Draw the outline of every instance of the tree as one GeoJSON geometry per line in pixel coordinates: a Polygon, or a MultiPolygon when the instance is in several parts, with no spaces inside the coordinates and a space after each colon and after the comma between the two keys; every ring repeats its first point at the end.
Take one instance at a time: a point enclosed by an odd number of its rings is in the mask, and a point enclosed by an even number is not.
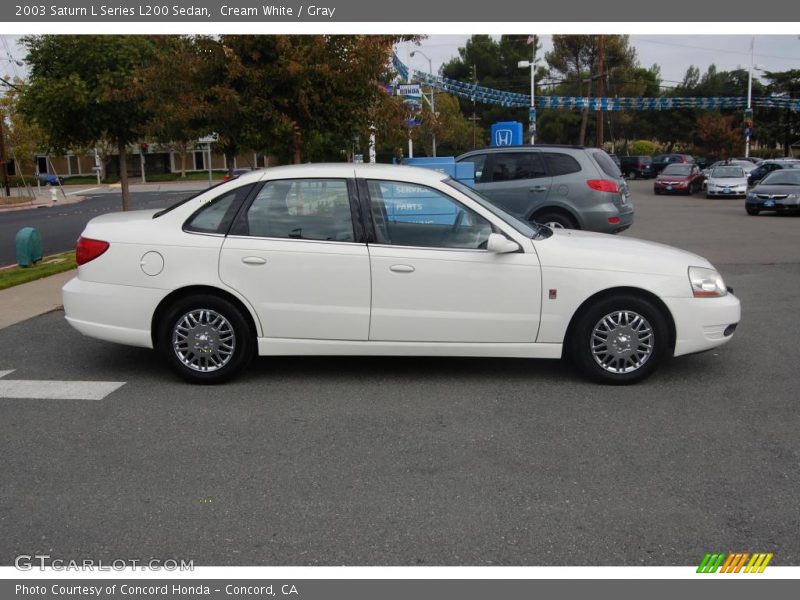
{"type": "Polygon", "coordinates": [[[226,64],[219,42],[211,38],[199,36],[159,36],[153,38],[154,48],[151,60],[138,69],[134,77],[135,94],[143,99],[149,117],[144,127],[147,140],[154,141],[177,152],[180,157],[180,175],[185,178],[187,154],[193,149],[198,138],[212,133],[210,117],[219,102],[219,87],[225,78],[226,64]]]}
{"type": "MultiPolygon", "coordinates": [[[[530,71],[518,68],[517,63],[521,60],[531,60],[534,44],[538,55],[541,46],[537,36],[533,36],[532,44],[528,44],[529,35],[504,35],[497,40],[487,35],[472,35],[463,47],[458,48],[459,56],[444,64],[441,71],[443,76],[464,82],[474,82],[486,87],[517,93],[530,94],[530,71]]],[[[489,130],[492,124],[499,121],[527,121],[529,108],[513,108],[496,105],[480,105],[468,99],[458,99],[462,114],[467,118],[471,118],[473,111],[480,122],[480,131],[489,130]]]]}
{"type": "Polygon", "coordinates": [[[98,35],[42,35],[25,37],[21,39],[28,52],[25,60],[30,67],[29,80],[20,99],[20,110],[28,120],[38,125],[45,133],[49,145],[53,150],[62,152],[74,146],[91,146],[104,136],[113,141],[119,154],[122,209],[129,210],[129,189],[127,171],[127,147],[141,137],[149,117],[141,97],[135,94],[134,80],[137,67],[148,62],[153,55],[154,47],[152,38],[132,35],[110,36],[98,35]]]}
{"type": "Polygon", "coordinates": [[[371,111],[382,93],[376,83],[387,78],[393,42],[398,39],[391,36],[329,36],[325,35],[303,36],[278,35],[274,36],[222,36],[222,43],[226,51],[235,56],[241,71],[234,85],[237,92],[246,127],[243,134],[254,147],[295,162],[341,157],[369,121],[371,111]]]}
{"type": "MultiPolygon", "coordinates": [[[[789,109],[771,109],[764,117],[760,116],[756,122],[756,131],[760,140],[767,140],[778,143],[782,146],[784,156],[791,156],[791,146],[800,136],[800,121],[796,112],[789,109]],[[762,135],[759,131],[765,131],[762,135]]],[[[792,69],[784,72],[765,72],[765,77],[769,82],[766,91],[775,96],[796,98],[800,96],[800,69],[792,69]]]]}
{"type": "Polygon", "coordinates": [[[725,116],[715,113],[705,113],[698,118],[697,125],[698,136],[706,149],[711,155],[727,158],[734,156],[741,143],[742,138],[740,130],[734,125],[734,116],[725,116]]]}
{"type": "Polygon", "coordinates": [[[46,139],[42,130],[34,123],[26,121],[19,110],[19,99],[26,83],[17,77],[8,87],[7,91],[0,100],[0,116],[3,120],[4,134],[8,158],[13,159],[17,167],[17,173],[21,175],[24,171],[32,169],[35,164],[35,154],[47,151],[46,139]]]}

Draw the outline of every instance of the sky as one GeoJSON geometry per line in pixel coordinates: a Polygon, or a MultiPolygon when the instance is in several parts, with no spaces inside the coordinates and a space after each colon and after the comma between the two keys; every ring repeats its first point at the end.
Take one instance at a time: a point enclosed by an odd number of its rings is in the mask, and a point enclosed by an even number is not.
{"type": "MultiPolygon", "coordinates": [[[[630,35],[630,43],[636,50],[641,67],[649,67],[655,64],[660,65],[663,86],[672,87],[681,81],[689,66],[694,65],[703,73],[714,63],[719,71],[727,71],[735,69],[742,65],[749,66],[751,60],[750,43],[754,36],[746,35],[630,35]]],[[[796,35],[756,35],[754,39],[754,63],[771,71],[781,71],[800,68],[800,38],[796,35]]],[[[417,46],[410,44],[398,44],[398,57],[408,64],[407,48],[420,50],[429,56],[434,70],[438,70],[439,66],[458,56],[458,48],[466,43],[468,35],[430,35],[417,46]]],[[[417,54],[409,63],[415,70],[428,71],[428,61],[417,54]]],[[[552,35],[541,35],[542,50],[541,55],[552,48],[552,35]]],[[[758,77],[759,72],[755,70],[754,77],[758,77]]]]}
{"type": "MultiPolygon", "coordinates": [[[[767,70],[781,71],[800,67],[800,35],[643,35],[631,34],[630,38],[631,44],[636,50],[640,64],[646,68],[657,63],[661,68],[663,86],[671,87],[680,82],[689,66],[697,66],[703,74],[711,63],[716,65],[719,70],[731,70],[751,63],[750,42],[754,40],[753,62],[767,70]]],[[[425,53],[430,57],[433,69],[437,71],[442,64],[458,56],[458,48],[466,43],[469,35],[430,35],[418,44],[398,44],[398,56],[416,70],[428,71],[428,61],[420,54],[410,59],[407,53],[415,49],[425,53]]],[[[15,63],[24,58],[24,53],[17,43],[19,36],[0,35],[0,74],[12,76],[26,74],[26,68],[15,63]]],[[[551,35],[541,35],[542,54],[552,48],[551,35]]],[[[754,77],[758,77],[760,71],[754,70],[754,77]]],[[[521,71],[521,78],[525,77],[526,71],[521,71]]]]}

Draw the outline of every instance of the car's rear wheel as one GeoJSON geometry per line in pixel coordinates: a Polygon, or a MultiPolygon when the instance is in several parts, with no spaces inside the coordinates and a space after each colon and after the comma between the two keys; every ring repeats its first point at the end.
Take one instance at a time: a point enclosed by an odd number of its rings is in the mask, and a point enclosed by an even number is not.
{"type": "Polygon", "coordinates": [[[212,295],[201,294],[187,297],[178,301],[169,308],[161,322],[158,338],[159,349],[177,373],[190,382],[201,384],[223,383],[248,365],[254,354],[254,338],[247,321],[241,310],[228,300],[212,295]]]}
{"type": "Polygon", "coordinates": [[[601,383],[618,385],[635,383],[644,379],[654,372],[661,360],[667,355],[669,346],[669,331],[666,319],[660,309],[646,299],[629,295],[620,295],[601,300],[590,306],[579,315],[571,330],[571,338],[568,342],[573,360],[580,370],[590,378],[601,383]]]}
{"type": "Polygon", "coordinates": [[[547,212],[536,215],[534,218],[536,222],[544,224],[553,229],[578,229],[578,225],[570,216],[557,212],[547,212]]]}

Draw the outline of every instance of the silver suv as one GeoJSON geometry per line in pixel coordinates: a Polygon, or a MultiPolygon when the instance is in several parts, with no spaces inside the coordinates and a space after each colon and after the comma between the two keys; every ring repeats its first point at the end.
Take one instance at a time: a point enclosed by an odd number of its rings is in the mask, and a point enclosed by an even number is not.
{"type": "Polygon", "coordinates": [[[579,229],[608,233],[617,233],[629,228],[633,221],[634,209],[629,199],[628,187],[619,169],[607,153],[600,149],[579,146],[541,145],[531,146],[506,146],[485,148],[468,152],[456,158],[456,162],[472,162],[475,166],[475,188],[496,205],[522,219],[536,221],[552,227],[579,229]]]}

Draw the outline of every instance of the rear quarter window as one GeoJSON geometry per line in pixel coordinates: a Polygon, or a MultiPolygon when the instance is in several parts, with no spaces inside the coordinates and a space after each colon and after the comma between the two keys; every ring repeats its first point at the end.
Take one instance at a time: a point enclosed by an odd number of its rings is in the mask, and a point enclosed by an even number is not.
{"type": "Polygon", "coordinates": [[[619,178],[622,176],[620,171],[616,165],[606,153],[601,151],[593,152],[592,155],[598,165],[604,173],[610,177],[619,178]]]}
{"type": "MultiPolygon", "coordinates": [[[[550,176],[556,176],[565,175],[582,171],[581,167],[577,160],[567,154],[556,152],[545,152],[543,156],[550,176]]],[[[616,168],[616,166],[611,159],[607,157],[608,161],[616,168]]]]}

